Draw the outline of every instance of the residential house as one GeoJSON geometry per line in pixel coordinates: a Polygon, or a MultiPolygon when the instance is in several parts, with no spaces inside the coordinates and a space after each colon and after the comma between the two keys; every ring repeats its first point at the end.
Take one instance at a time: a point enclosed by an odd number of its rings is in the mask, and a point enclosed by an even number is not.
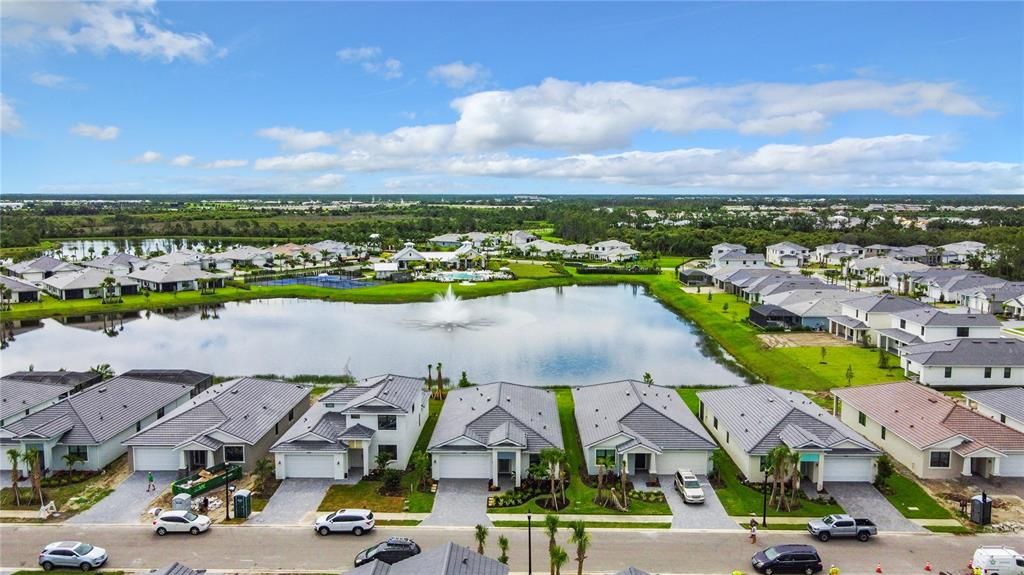
{"type": "Polygon", "coordinates": [[[132,471],[177,471],[184,476],[221,463],[240,465],[246,471],[251,471],[256,462],[266,457],[269,449],[309,408],[310,389],[305,386],[274,380],[251,378],[239,378],[209,388],[122,442],[129,448],[132,471]]]}
{"type": "Polygon", "coordinates": [[[950,479],[970,475],[1013,477],[1024,477],[1024,434],[969,408],[938,392],[910,382],[899,382],[887,384],[833,389],[842,421],[864,434],[917,476],[924,479],[950,479]]]}
{"type": "Polygon", "coordinates": [[[902,261],[911,261],[931,266],[938,265],[941,263],[941,251],[931,246],[921,244],[903,247],[895,247],[890,249],[887,255],[895,259],[902,261]]]}
{"type": "Polygon", "coordinates": [[[910,270],[900,269],[889,275],[888,286],[891,291],[901,294],[915,294],[920,293],[936,301],[940,301],[940,292],[931,289],[952,279],[961,278],[972,274],[960,269],[926,268],[928,269],[910,270]]]}
{"type": "Polygon", "coordinates": [[[319,252],[328,251],[329,257],[338,258],[347,258],[358,257],[365,254],[365,250],[360,251],[356,246],[346,243],[333,240],[324,240],[310,245],[319,252]]]}
{"type": "Polygon", "coordinates": [[[971,290],[963,290],[958,292],[961,301],[969,310],[984,314],[1005,314],[1007,310],[1007,302],[1011,302],[1024,295],[1024,282],[1005,282],[999,285],[984,286],[971,290]]]}
{"type": "Polygon", "coordinates": [[[76,393],[102,381],[102,375],[92,371],[79,372],[75,371],[41,371],[33,370],[31,371],[18,371],[7,374],[3,379],[13,379],[44,384],[71,387],[71,393],[76,393]]]}
{"type": "Polygon", "coordinates": [[[640,256],[640,252],[631,248],[630,244],[617,240],[606,240],[593,244],[590,248],[590,253],[591,257],[611,262],[634,260],[640,256]]]}
{"type": "Polygon", "coordinates": [[[127,276],[116,276],[107,271],[96,268],[86,268],[76,272],[49,277],[41,281],[41,285],[46,292],[55,298],[63,300],[82,299],[90,299],[103,297],[105,289],[109,298],[137,294],[139,290],[139,282],[127,276]],[[107,278],[111,278],[115,281],[111,287],[105,288],[104,283],[107,278]]]}
{"type": "Polygon", "coordinates": [[[212,273],[197,267],[173,264],[171,265],[150,265],[146,269],[132,272],[128,277],[138,282],[142,288],[155,292],[172,292],[197,290],[201,281],[209,281],[216,287],[224,287],[224,276],[212,273]]]}
{"type": "MultiPolygon", "coordinates": [[[[78,455],[82,460],[80,468],[97,472],[126,452],[123,441],[190,399],[192,386],[174,382],[139,379],[122,375],[96,384],[27,416],[4,426],[0,433],[0,441],[5,445],[15,444],[21,450],[40,451],[42,468],[50,470],[63,468],[62,457],[68,453],[78,455]]],[[[0,469],[9,469],[9,462],[3,462],[0,469]]]]}
{"type": "Polygon", "coordinates": [[[770,294],[760,298],[763,303],[779,306],[799,319],[797,325],[803,328],[821,331],[827,330],[829,326],[829,317],[842,314],[842,302],[856,298],[863,297],[863,293],[846,290],[838,286],[824,284],[811,289],[798,289],[770,294]]]}
{"type": "Polygon", "coordinates": [[[900,353],[900,364],[908,376],[916,375],[920,383],[930,387],[960,389],[1020,386],[1024,384],[1024,341],[1011,338],[976,338],[972,337],[929,343],[920,343],[904,346],[900,353]]]}
{"type": "Polygon", "coordinates": [[[518,250],[525,255],[534,255],[543,257],[547,257],[553,254],[559,254],[563,257],[589,257],[591,251],[590,246],[583,244],[579,244],[567,245],[554,243],[546,240],[538,239],[516,246],[518,250]]]}
{"type": "Polygon", "coordinates": [[[10,303],[22,303],[38,301],[40,289],[34,285],[16,278],[2,275],[0,275],[0,287],[6,288],[12,291],[9,299],[10,303]]]}
{"type": "Polygon", "coordinates": [[[863,250],[860,246],[840,242],[838,243],[820,245],[815,248],[814,261],[830,265],[840,265],[844,262],[862,256],[863,250]]]}
{"type": "Polygon", "coordinates": [[[784,241],[767,246],[766,251],[766,259],[768,263],[781,267],[794,268],[801,267],[808,263],[810,251],[808,248],[792,242],[784,241]]]}
{"type": "Polygon", "coordinates": [[[514,247],[524,245],[539,239],[539,237],[529,232],[519,230],[515,230],[502,235],[502,241],[507,244],[509,244],[514,247]]]}
{"type": "Polygon", "coordinates": [[[388,453],[391,468],[405,469],[420,433],[429,415],[428,395],[423,378],[387,374],[365,379],[354,385],[340,388],[320,398],[269,450],[275,456],[276,478],[323,478],[339,480],[360,477],[374,467],[379,453],[388,453]]]}
{"type": "Polygon", "coordinates": [[[952,275],[935,275],[924,281],[927,296],[935,301],[953,303],[963,303],[963,295],[973,293],[982,288],[993,287],[997,288],[1006,284],[1006,280],[974,272],[965,272],[961,270],[955,270],[960,273],[952,275]]]}
{"type": "Polygon", "coordinates": [[[780,274],[780,270],[763,266],[753,268],[736,268],[732,267],[718,268],[708,270],[712,278],[713,284],[727,293],[740,295],[745,287],[755,281],[762,277],[780,274]]]}
{"type": "Polygon", "coordinates": [[[470,241],[474,247],[481,248],[495,240],[495,236],[491,234],[482,232],[469,232],[464,234],[454,233],[449,233],[440,235],[430,238],[429,242],[435,246],[442,247],[456,248],[461,246],[464,241],[470,241]]]}
{"type": "Polygon", "coordinates": [[[765,256],[761,254],[752,254],[748,253],[744,250],[742,251],[738,250],[726,253],[713,258],[710,268],[766,268],[765,256]]]}
{"type": "Polygon", "coordinates": [[[880,244],[873,244],[863,248],[861,253],[862,257],[867,258],[887,256],[894,250],[899,248],[890,245],[880,244]]]}
{"type": "Polygon", "coordinates": [[[499,479],[508,478],[518,487],[532,464],[539,462],[539,453],[546,448],[564,448],[563,440],[554,391],[504,382],[498,382],[466,388],[456,388],[449,392],[426,450],[431,455],[433,479],[470,478],[489,479],[492,485],[499,485],[499,479]]]}
{"type": "Polygon", "coordinates": [[[742,289],[743,298],[747,301],[753,303],[760,303],[767,297],[777,294],[786,293],[798,290],[842,290],[843,288],[837,285],[826,284],[815,278],[796,275],[782,276],[767,276],[759,278],[742,289]]]}
{"type": "Polygon", "coordinates": [[[343,575],[508,575],[510,567],[496,560],[480,554],[464,546],[450,542],[427,550],[391,565],[377,560],[343,573],[343,575]]]}
{"type": "Polygon", "coordinates": [[[842,301],[842,315],[829,317],[829,332],[833,335],[857,343],[867,342],[878,346],[879,330],[892,328],[892,315],[896,312],[928,307],[927,304],[905,297],[890,295],[871,295],[842,301]]]}
{"type": "Polygon", "coordinates": [[[695,268],[677,268],[677,274],[678,280],[683,284],[689,286],[707,286],[712,284],[712,278],[706,271],[695,268]]]}
{"type": "Polygon", "coordinates": [[[629,474],[671,474],[680,469],[690,470],[701,475],[709,473],[712,467],[711,456],[717,446],[675,390],[634,380],[626,380],[573,388],[574,412],[588,473],[597,474],[597,464],[602,461],[618,470],[624,463],[629,474]]]}
{"type": "Polygon", "coordinates": [[[1003,307],[1003,313],[1010,317],[1010,318],[1019,320],[1024,318],[1024,295],[1022,295],[1002,303],[1003,307]]]}
{"type": "Polygon", "coordinates": [[[782,307],[770,304],[761,304],[759,305],[753,305],[749,308],[748,317],[749,322],[763,329],[776,328],[792,328],[800,325],[800,317],[782,307]]]}
{"type": "Polygon", "coordinates": [[[7,265],[6,270],[8,275],[30,282],[37,282],[50,277],[80,271],[82,267],[45,255],[33,259],[7,265]]]}
{"type": "Polygon", "coordinates": [[[800,473],[814,483],[820,492],[827,481],[872,482],[875,476],[875,461],[881,452],[866,439],[801,393],[766,385],[751,385],[698,392],[700,419],[747,479],[752,482],[764,482],[768,454],[775,448],[783,445],[798,453],[800,473]]]}
{"type": "Polygon", "coordinates": [[[284,259],[301,260],[304,256],[314,262],[319,262],[323,257],[319,250],[311,246],[292,243],[286,243],[268,248],[267,251],[271,254],[273,259],[284,259]]]}
{"type": "Polygon", "coordinates": [[[854,276],[863,278],[869,285],[884,284],[892,277],[914,272],[923,272],[930,269],[928,265],[912,261],[905,261],[885,256],[869,257],[850,260],[846,263],[846,272],[854,276]]]}
{"type": "Polygon", "coordinates": [[[964,397],[968,400],[968,405],[979,413],[1021,432],[1024,432],[1024,387],[1011,387],[1007,388],[984,390],[972,390],[964,393],[964,397]]]}
{"type": "Polygon", "coordinates": [[[216,255],[219,260],[228,262],[230,267],[248,266],[260,268],[272,263],[273,259],[273,255],[268,249],[253,246],[244,245],[237,246],[216,255]]]}
{"type": "Polygon", "coordinates": [[[116,252],[96,259],[79,262],[81,266],[102,270],[115,276],[125,276],[137,269],[143,269],[149,265],[150,261],[128,253],[120,252],[116,252]]]}
{"type": "Polygon", "coordinates": [[[177,383],[189,386],[191,390],[191,397],[193,398],[210,388],[213,384],[213,375],[188,369],[133,369],[123,372],[122,376],[153,381],[163,381],[169,383],[177,383]]]}
{"type": "Polygon", "coordinates": [[[961,241],[940,246],[941,250],[941,265],[953,265],[966,263],[971,256],[976,254],[980,255],[983,254],[986,248],[986,244],[974,241],[961,241]]]}
{"type": "Polygon", "coordinates": [[[166,266],[182,266],[210,271],[225,270],[230,269],[231,261],[221,257],[220,254],[207,254],[190,249],[185,248],[180,250],[175,251],[156,257],[150,258],[150,263],[162,264],[166,266]]]}
{"type": "Polygon", "coordinates": [[[712,246],[710,257],[711,261],[711,265],[714,265],[717,258],[728,253],[738,252],[742,253],[746,253],[747,249],[745,246],[739,244],[727,243],[720,243],[712,246]]]}
{"type": "Polygon", "coordinates": [[[66,385],[50,384],[20,380],[7,376],[0,380],[0,388],[2,392],[0,399],[0,428],[32,414],[70,395],[72,387],[66,385]]]}
{"type": "Polygon", "coordinates": [[[399,262],[377,262],[373,264],[373,270],[375,279],[382,280],[390,279],[394,275],[399,272],[399,262]]]}
{"type": "Polygon", "coordinates": [[[923,307],[894,312],[891,317],[892,324],[890,328],[879,330],[878,346],[896,354],[905,345],[918,343],[943,341],[961,338],[997,338],[1001,336],[1002,325],[994,316],[986,314],[972,314],[950,313],[932,307],[923,307]]]}
{"type": "Polygon", "coordinates": [[[406,270],[418,264],[429,266],[438,266],[446,268],[468,269],[484,259],[481,253],[475,249],[470,241],[464,241],[460,247],[453,251],[432,252],[418,250],[412,242],[405,242],[403,249],[391,256],[389,260],[398,264],[400,270],[406,270]]]}

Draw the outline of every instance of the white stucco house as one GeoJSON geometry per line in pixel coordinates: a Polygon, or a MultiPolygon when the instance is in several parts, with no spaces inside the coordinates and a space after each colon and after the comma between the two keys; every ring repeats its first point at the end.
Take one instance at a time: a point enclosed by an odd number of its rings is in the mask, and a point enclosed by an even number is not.
{"type": "Polygon", "coordinates": [[[877,346],[897,354],[905,345],[929,342],[945,341],[961,338],[997,338],[1001,336],[1002,323],[993,316],[986,314],[972,314],[950,313],[931,307],[921,307],[894,312],[891,316],[891,328],[879,330],[877,346]]]}
{"type": "Polygon", "coordinates": [[[269,450],[274,455],[277,478],[323,478],[340,480],[358,477],[374,468],[379,453],[389,453],[389,468],[404,469],[429,415],[428,392],[423,378],[386,374],[365,379],[354,385],[340,388],[319,399],[269,450]]]}
{"type": "Polygon", "coordinates": [[[483,257],[479,251],[474,247],[471,241],[465,240],[455,251],[442,251],[438,252],[418,250],[412,242],[406,242],[403,248],[390,257],[389,261],[397,263],[400,270],[404,270],[421,265],[436,265],[441,267],[459,269],[469,269],[475,262],[482,261],[483,257]]]}
{"type": "Polygon", "coordinates": [[[766,259],[768,263],[781,267],[794,268],[803,266],[810,260],[810,249],[792,242],[784,241],[767,246],[766,251],[766,259]]]}
{"type": "Polygon", "coordinates": [[[929,343],[920,343],[904,346],[900,351],[900,365],[908,376],[915,376],[922,385],[939,388],[960,389],[1023,386],[1024,382],[1024,341],[1013,338],[980,338],[970,337],[929,343]]]}

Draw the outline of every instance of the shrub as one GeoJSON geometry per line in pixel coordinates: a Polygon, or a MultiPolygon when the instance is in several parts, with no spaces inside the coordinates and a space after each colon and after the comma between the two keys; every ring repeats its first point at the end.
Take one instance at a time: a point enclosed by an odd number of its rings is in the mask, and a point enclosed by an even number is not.
{"type": "Polygon", "coordinates": [[[249,285],[239,280],[225,280],[225,287],[231,287],[244,290],[249,290],[251,289],[249,285]]]}
{"type": "Polygon", "coordinates": [[[382,485],[380,489],[380,494],[385,495],[400,495],[402,492],[402,471],[395,469],[385,469],[381,474],[382,485]]]}

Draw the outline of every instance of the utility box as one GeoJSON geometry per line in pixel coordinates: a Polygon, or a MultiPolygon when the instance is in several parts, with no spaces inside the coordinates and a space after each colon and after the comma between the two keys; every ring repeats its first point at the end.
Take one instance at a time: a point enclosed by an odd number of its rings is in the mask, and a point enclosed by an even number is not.
{"type": "Polygon", "coordinates": [[[978,495],[971,498],[970,520],[975,523],[981,525],[987,525],[991,523],[992,506],[993,500],[984,493],[982,495],[978,495]]]}
{"type": "Polygon", "coordinates": [[[251,491],[243,489],[235,492],[233,500],[234,510],[233,516],[236,518],[248,518],[251,513],[251,491]]]}
{"type": "Polygon", "coordinates": [[[182,493],[175,495],[172,499],[172,510],[190,510],[192,500],[191,496],[186,493],[182,493]]]}

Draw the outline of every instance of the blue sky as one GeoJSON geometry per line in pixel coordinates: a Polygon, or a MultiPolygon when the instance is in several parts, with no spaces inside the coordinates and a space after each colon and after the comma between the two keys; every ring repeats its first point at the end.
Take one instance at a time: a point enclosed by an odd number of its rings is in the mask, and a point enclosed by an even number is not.
{"type": "Polygon", "coordinates": [[[3,124],[1,193],[279,192],[396,193],[875,193],[880,192],[1021,193],[1024,189],[1024,61],[1024,3],[491,3],[417,4],[269,3],[5,3],[2,15],[3,124]]]}

